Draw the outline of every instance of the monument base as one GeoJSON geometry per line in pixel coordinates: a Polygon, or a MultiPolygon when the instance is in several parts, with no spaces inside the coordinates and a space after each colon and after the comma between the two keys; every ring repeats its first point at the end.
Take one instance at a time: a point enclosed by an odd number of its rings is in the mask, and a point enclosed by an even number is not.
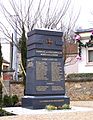
{"type": "Polygon", "coordinates": [[[22,107],[25,107],[35,109],[44,109],[46,106],[47,105],[61,106],[65,104],[70,104],[70,100],[69,97],[60,95],[58,96],[24,96],[22,99],[22,107]]]}

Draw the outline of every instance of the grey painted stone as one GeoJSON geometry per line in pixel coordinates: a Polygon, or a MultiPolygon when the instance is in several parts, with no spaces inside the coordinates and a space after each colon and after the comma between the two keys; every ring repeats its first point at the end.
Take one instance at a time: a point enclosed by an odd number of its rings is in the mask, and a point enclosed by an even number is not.
{"type": "Polygon", "coordinates": [[[69,104],[69,98],[67,97],[65,97],[65,89],[64,70],[64,65],[62,53],[62,44],[63,46],[62,37],[63,33],[61,32],[52,31],[40,30],[34,30],[28,33],[27,50],[27,66],[26,73],[27,71],[26,78],[26,85],[25,94],[27,97],[24,96],[22,100],[22,106],[25,107],[31,106],[32,107],[36,109],[40,108],[44,108],[46,105],[47,104],[53,104],[59,106],[60,106],[66,103],[69,104]],[[32,97],[29,97],[30,95],[32,97]],[[46,101],[48,102],[43,102],[46,101]]]}

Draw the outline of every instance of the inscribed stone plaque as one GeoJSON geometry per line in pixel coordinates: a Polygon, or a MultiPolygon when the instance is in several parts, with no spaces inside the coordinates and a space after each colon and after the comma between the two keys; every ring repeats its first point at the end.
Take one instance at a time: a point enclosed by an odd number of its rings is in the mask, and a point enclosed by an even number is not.
{"type": "Polygon", "coordinates": [[[27,65],[29,70],[27,74],[28,83],[27,86],[26,90],[27,94],[31,95],[32,94],[40,94],[38,95],[43,94],[65,94],[64,78],[64,71],[62,62],[62,58],[57,59],[56,57],[55,59],[49,58],[43,58],[37,57],[39,58],[28,59],[28,61],[27,65]],[[30,65],[32,66],[29,66],[30,65]]]}

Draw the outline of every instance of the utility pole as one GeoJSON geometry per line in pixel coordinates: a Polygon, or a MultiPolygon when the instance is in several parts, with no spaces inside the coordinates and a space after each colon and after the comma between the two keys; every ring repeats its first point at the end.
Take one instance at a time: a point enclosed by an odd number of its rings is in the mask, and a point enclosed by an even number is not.
{"type": "Polygon", "coordinates": [[[18,54],[17,43],[18,45],[17,40],[17,15],[14,17],[16,17],[15,20],[15,26],[13,38],[13,69],[15,70],[13,78],[17,81],[18,81],[18,56],[17,52],[18,54]]]}
{"type": "Polygon", "coordinates": [[[10,68],[12,71],[13,65],[13,32],[12,35],[12,41],[10,43],[10,68]]]}

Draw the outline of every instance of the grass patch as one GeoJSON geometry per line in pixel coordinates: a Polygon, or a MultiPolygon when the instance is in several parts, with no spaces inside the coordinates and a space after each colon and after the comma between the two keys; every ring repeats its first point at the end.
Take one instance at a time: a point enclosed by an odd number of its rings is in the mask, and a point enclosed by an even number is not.
{"type": "Polygon", "coordinates": [[[0,117],[3,116],[9,116],[14,115],[16,114],[10,113],[0,108],[0,117]]]}

